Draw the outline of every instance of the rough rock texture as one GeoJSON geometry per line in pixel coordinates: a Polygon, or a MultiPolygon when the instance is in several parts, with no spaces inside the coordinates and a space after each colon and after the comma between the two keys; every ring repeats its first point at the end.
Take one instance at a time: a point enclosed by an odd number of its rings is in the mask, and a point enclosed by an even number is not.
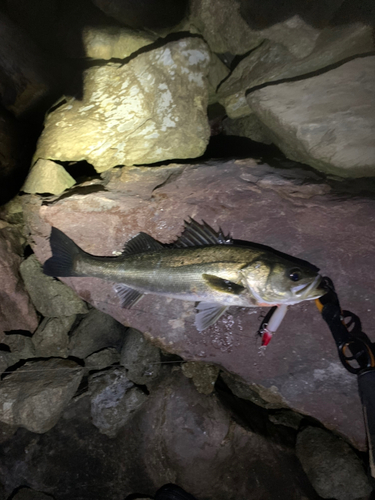
{"type": "Polygon", "coordinates": [[[79,386],[83,373],[82,368],[73,361],[55,358],[48,360],[28,362],[1,381],[0,390],[0,420],[9,425],[20,426],[37,433],[44,433],[51,429],[56,423],[60,417],[62,412],[67,405],[79,386]]]}
{"type": "Polygon", "coordinates": [[[115,368],[111,370],[103,372],[90,376],[89,381],[89,389],[91,396],[91,412],[93,424],[99,429],[101,433],[105,434],[112,438],[116,436],[118,432],[141,407],[147,399],[147,395],[137,388],[127,377],[124,368],[115,368]]]}
{"type": "Polygon", "coordinates": [[[38,324],[36,312],[27,293],[23,282],[19,274],[19,267],[22,261],[23,248],[24,240],[18,228],[4,221],[0,221],[0,280],[1,284],[0,293],[0,340],[4,331],[21,330],[25,330],[34,332],[38,324]]]}
{"type": "Polygon", "coordinates": [[[26,180],[21,190],[27,193],[37,193],[41,194],[48,193],[56,195],[60,194],[74,185],[75,181],[65,169],[60,165],[52,161],[48,160],[39,159],[33,167],[26,180]]]}
{"type": "Polygon", "coordinates": [[[226,135],[231,135],[249,138],[257,142],[261,142],[267,144],[272,144],[268,131],[256,115],[253,113],[250,115],[242,118],[234,119],[226,118],[223,122],[223,127],[226,135]]]}
{"type": "Polygon", "coordinates": [[[199,362],[188,362],[183,364],[182,365],[182,372],[186,377],[191,378],[198,392],[202,394],[208,394],[212,393],[214,389],[214,385],[219,374],[219,367],[211,364],[199,362]]]}
{"type": "Polygon", "coordinates": [[[68,356],[69,337],[68,334],[76,319],[76,315],[71,316],[49,317],[43,319],[33,336],[32,339],[37,357],[48,357],[52,356],[64,358],[68,356]]]}
{"type": "Polygon", "coordinates": [[[239,12],[240,6],[239,2],[235,0],[216,0],[214,3],[209,0],[192,0],[190,4],[190,16],[189,21],[202,35],[209,45],[213,52],[218,53],[244,54],[259,45],[264,39],[260,33],[252,30],[244,20],[239,12]]]}
{"type": "Polygon", "coordinates": [[[120,363],[120,353],[114,348],[108,347],[110,348],[105,348],[97,352],[92,354],[85,359],[85,368],[89,370],[102,370],[107,367],[120,363]]]}
{"type": "Polygon", "coordinates": [[[309,485],[298,461],[288,447],[267,437],[260,436],[234,422],[227,411],[214,395],[205,396],[198,393],[191,382],[178,371],[174,371],[151,392],[140,411],[120,429],[115,439],[102,434],[92,423],[90,414],[91,398],[88,393],[72,401],[55,427],[45,435],[36,435],[22,429],[0,448],[0,480],[5,484],[7,495],[20,484],[27,484],[34,489],[55,495],[56,500],[80,499],[85,500],[122,500],[131,494],[138,493],[142,496],[153,497],[162,484],[173,482],[200,499],[231,500],[245,499],[260,500],[277,498],[281,490],[284,498],[295,500],[317,500],[317,496],[309,485]]]}
{"type": "Polygon", "coordinates": [[[157,377],[160,372],[161,363],[160,350],[149,342],[141,333],[133,329],[129,329],[126,333],[126,335],[121,353],[121,364],[127,369],[127,377],[135,383],[138,384],[146,384],[157,377]]]}
{"type": "Polygon", "coordinates": [[[375,176],[375,143],[373,139],[375,134],[375,87],[374,83],[375,65],[375,56],[356,59],[321,75],[297,82],[286,83],[267,87],[249,94],[247,98],[249,105],[269,131],[269,135],[280,148],[289,158],[302,162],[329,173],[345,177],[375,176]]]}
{"type": "Polygon", "coordinates": [[[81,358],[82,359],[107,347],[115,347],[120,352],[123,344],[126,331],[125,327],[110,316],[98,310],[93,309],[87,315],[83,317],[72,333],[69,346],[69,355],[81,358]]]}
{"type": "Polygon", "coordinates": [[[83,100],[72,98],[50,113],[45,122],[45,128],[39,140],[35,158],[62,160],[87,160],[99,173],[117,165],[151,163],[167,159],[196,157],[204,153],[210,133],[206,114],[207,98],[207,78],[210,55],[206,44],[198,38],[186,38],[137,56],[125,65],[110,63],[104,66],[93,67],[86,70],[83,77],[83,100]]]}
{"type": "MultiPolygon", "coordinates": [[[[40,197],[28,195],[23,197],[28,226],[38,258],[43,261],[51,255],[48,240],[51,225],[62,230],[87,252],[99,255],[111,255],[122,250],[124,243],[142,230],[164,243],[170,243],[181,233],[184,220],[190,216],[231,233],[234,238],[261,243],[307,260],[320,267],[323,275],[329,275],[335,283],[343,308],[351,310],[361,318],[364,331],[371,336],[373,320],[372,304],[374,294],[373,263],[369,256],[375,252],[375,202],[365,193],[372,187],[370,182],[325,182],[313,171],[306,169],[286,168],[280,169],[248,160],[193,165],[170,165],[154,169],[133,167],[114,170],[106,175],[104,181],[90,186],[91,193],[75,187],[69,195],[43,206],[40,197]]],[[[362,415],[355,377],[346,372],[340,363],[329,331],[313,303],[307,302],[291,307],[277,334],[262,358],[258,355],[259,340],[256,335],[260,322],[260,310],[234,308],[215,325],[199,334],[194,326],[194,303],[147,295],[133,310],[122,309],[111,283],[92,278],[63,279],[86,300],[118,320],[141,331],[160,347],[180,355],[185,359],[215,363],[240,376],[245,382],[264,388],[263,399],[270,393],[273,399],[276,394],[284,406],[316,418],[360,447],[364,448],[365,436],[362,415]]]]}
{"type": "Polygon", "coordinates": [[[36,309],[45,317],[71,316],[77,314],[84,314],[88,311],[85,303],[70,289],[55,279],[45,275],[42,270],[41,266],[33,254],[20,264],[20,272],[27,290],[36,309]]]}
{"type": "Polygon", "coordinates": [[[225,108],[229,117],[233,119],[251,114],[251,110],[246,101],[245,93],[260,85],[306,75],[331,66],[359,54],[368,53],[374,51],[374,44],[371,27],[360,24],[354,24],[341,27],[327,28],[320,33],[313,51],[305,57],[300,59],[294,55],[283,45],[271,41],[267,41],[253,51],[238,64],[229,77],[218,89],[218,98],[225,108]]]}
{"type": "Polygon", "coordinates": [[[354,451],[341,439],[322,429],[312,427],[308,427],[298,435],[296,447],[297,456],[300,460],[305,471],[315,489],[320,496],[324,498],[334,498],[338,500],[355,500],[369,495],[372,490],[364,470],[363,466],[354,451]]]}

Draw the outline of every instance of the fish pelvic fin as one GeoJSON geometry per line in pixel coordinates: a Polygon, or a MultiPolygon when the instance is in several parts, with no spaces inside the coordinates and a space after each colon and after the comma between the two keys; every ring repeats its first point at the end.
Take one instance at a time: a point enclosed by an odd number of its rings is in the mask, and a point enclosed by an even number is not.
{"type": "Polygon", "coordinates": [[[203,221],[201,224],[190,218],[190,221],[184,221],[185,225],[184,230],[180,237],[173,243],[173,248],[182,248],[210,245],[227,244],[233,244],[232,239],[230,235],[225,235],[220,228],[218,232],[211,228],[208,224],[203,221]]]}
{"type": "Polygon", "coordinates": [[[114,286],[115,291],[119,297],[122,307],[129,309],[139,301],[143,297],[142,293],[129,287],[125,284],[119,283],[114,286]]]}
{"type": "Polygon", "coordinates": [[[202,331],[212,325],[224,314],[228,307],[217,303],[208,303],[200,302],[196,308],[197,312],[195,318],[195,325],[198,331],[202,331]]]}
{"type": "Polygon", "coordinates": [[[78,258],[85,253],[64,233],[55,227],[51,227],[50,244],[52,252],[52,257],[45,262],[43,266],[44,274],[55,277],[66,277],[81,276],[75,272],[75,264],[78,258]]]}
{"type": "Polygon", "coordinates": [[[209,274],[202,274],[202,277],[209,286],[211,288],[219,292],[226,293],[233,295],[238,295],[245,290],[245,287],[225,279],[223,279],[217,276],[209,274]]]}

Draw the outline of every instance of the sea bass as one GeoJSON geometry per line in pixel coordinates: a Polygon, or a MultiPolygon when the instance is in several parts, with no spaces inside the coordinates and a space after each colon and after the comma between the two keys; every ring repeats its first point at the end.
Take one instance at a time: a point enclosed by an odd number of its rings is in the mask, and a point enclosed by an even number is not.
{"type": "Polygon", "coordinates": [[[120,256],[114,257],[100,257],[86,253],[59,229],[52,227],[50,241],[52,257],[44,263],[44,274],[56,277],[97,277],[117,283],[115,289],[120,299],[122,307],[129,308],[138,302],[144,294],[153,294],[181,300],[198,302],[195,323],[196,328],[201,331],[215,323],[230,306],[251,307],[262,307],[279,306],[278,325],[284,316],[288,305],[318,298],[326,292],[320,285],[322,279],[317,268],[309,263],[255,243],[234,242],[230,236],[225,236],[221,230],[217,232],[205,223],[200,224],[191,219],[185,225],[184,231],[173,245],[163,245],[147,234],[141,233],[129,240],[120,256]]]}

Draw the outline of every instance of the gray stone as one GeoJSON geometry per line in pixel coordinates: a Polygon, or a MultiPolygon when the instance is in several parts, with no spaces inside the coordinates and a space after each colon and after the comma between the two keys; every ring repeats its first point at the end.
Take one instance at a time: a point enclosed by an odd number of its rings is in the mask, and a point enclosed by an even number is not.
{"type": "Polygon", "coordinates": [[[371,27],[359,24],[355,24],[342,27],[327,28],[321,32],[317,40],[316,45],[312,53],[301,59],[293,55],[285,46],[268,40],[244,58],[236,67],[230,76],[218,89],[218,100],[224,106],[229,117],[233,119],[242,117],[252,113],[251,109],[246,100],[245,93],[256,87],[256,86],[304,75],[326,68],[341,61],[359,54],[369,53],[373,51],[374,46],[371,27]]]}
{"type": "Polygon", "coordinates": [[[8,367],[9,367],[17,363],[20,359],[18,355],[7,351],[0,351],[0,374],[4,373],[8,367]]]}
{"type": "Polygon", "coordinates": [[[44,274],[42,268],[35,255],[32,255],[20,264],[20,272],[27,290],[36,309],[45,317],[71,316],[75,314],[85,314],[88,310],[84,302],[70,289],[61,282],[44,274]]]}
{"type": "Polygon", "coordinates": [[[29,174],[21,190],[27,193],[36,193],[43,194],[48,193],[56,195],[60,194],[74,185],[75,181],[62,166],[53,161],[40,159],[35,164],[29,174]]]}
{"type": "Polygon", "coordinates": [[[209,0],[192,0],[190,4],[190,16],[189,21],[202,35],[207,42],[213,52],[218,53],[244,54],[257,46],[262,42],[264,38],[261,33],[251,29],[241,15],[239,2],[235,0],[217,0],[213,2],[209,0]]]}
{"type": "Polygon", "coordinates": [[[215,104],[218,100],[216,90],[220,83],[229,75],[230,71],[227,67],[219,58],[216,54],[212,53],[211,55],[210,62],[208,77],[208,105],[215,104]]]}
{"type": "MultiPolygon", "coordinates": [[[[85,51],[87,57],[99,60],[124,59],[140,49],[152,43],[156,40],[156,36],[150,33],[137,31],[118,26],[93,27],[89,26],[85,26],[82,31],[82,39],[85,51]]],[[[72,50],[72,57],[74,55],[72,50]]]]}
{"type": "Polygon", "coordinates": [[[219,374],[219,367],[208,363],[196,362],[187,362],[182,365],[182,372],[186,377],[191,378],[198,392],[202,394],[209,394],[213,392],[215,383],[219,374]]]}
{"type": "Polygon", "coordinates": [[[70,316],[62,316],[54,318],[47,317],[43,319],[41,323],[31,339],[35,347],[36,356],[41,357],[53,357],[51,356],[66,358],[68,354],[69,338],[68,334],[76,319],[76,315],[70,316]]]}
{"type": "Polygon", "coordinates": [[[159,375],[161,363],[160,350],[146,339],[144,337],[141,332],[134,329],[129,329],[126,333],[126,335],[121,353],[121,364],[126,368],[128,378],[137,384],[146,384],[157,377],[159,375]]]}
{"type": "MultiPolygon", "coordinates": [[[[24,197],[27,230],[32,236],[33,248],[41,262],[50,256],[48,240],[51,225],[60,228],[86,251],[95,255],[109,256],[122,251],[124,243],[142,230],[162,243],[172,243],[182,232],[184,220],[191,216],[198,221],[202,219],[216,229],[220,226],[239,240],[257,242],[306,260],[320,267],[323,275],[329,275],[334,282],[343,307],[354,312],[361,318],[364,331],[371,333],[373,319],[372,304],[375,293],[375,282],[367,278],[373,274],[373,263],[369,256],[375,253],[375,204],[373,198],[373,184],[367,180],[334,181],[309,168],[296,167],[291,161],[281,161],[279,168],[252,160],[239,160],[188,165],[169,165],[156,168],[134,167],[112,170],[89,192],[51,199],[47,206],[42,199],[24,197]]],[[[335,344],[314,303],[306,302],[291,307],[263,357],[258,354],[260,341],[256,334],[261,321],[261,309],[231,309],[213,326],[199,334],[194,325],[194,303],[148,294],[132,309],[123,309],[110,281],[88,278],[63,278],[65,282],[94,306],[125,324],[142,332],[153,344],[186,360],[213,363],[240,377],[255,390],[262,387],[261,399],[273,398],[280,406],[317,419],[363,450],[366,444],[361,405],[355,378],[340,365],[335,344]]]]}
{"type": "Polygon", "coordinates": [[[223,122],[223,127],[226,135],[232,136],[231,135],[249,138],[254,141],[263,143],[268,144],[272,143],[267,129],[262,123],[256,115],[253,113],[249,115],[241,118],[236,119],[226,118],[223,122]]]}
{"type": "Polygon", "coordinates": [[[91,412],[93,424],[98,428],[100,432],[114,438],[118,432],[134,415],[147,399],[147,396],[130,381],[127,377],[124,368],[114,368],[114,369],[90,376],[89,381],[89,389],[91,396],[91,412]]]}
{"type": "Polygon", "coordinates": [[[48,115],[34,158],[75,161],[86,160],[100,173],[114,166],[150,163],[176,158],[188,158],[200,156],[206,148],[210,133],[206,114],[207,98],[207,78],[210,55],[206,44],[198,38],[188,38],[166,44],[162,47],[139,55],[124,65],[109,63],[105,66],[91,67],[83,73],[83,100],[71,98],[48,115]]]}
{"type": "Polygon", "coordinates": [[[79,386],[83,373],[83,369],[73,361],[55,358],[43,361],[28,362],[1,381],[0,386],[0,420],[8,425],[24,427],[32,432],[44,433],[51,429],[59,419],[63,410],[67,405],[79,386]]]}
{"type": "Polygon", "coordinates": [[[308,427],[304,431],[300,432],[297,438],[296,449],[297,455],[307,475],[313,486],[319,495],[324,498],[334,498],[338,500],[356,500],[369,495],[372,489],[367,478],[362,464],[355,453],[350,446],[341,439],[329,432],[320,428],[308,427]]]}
{"type": "Polygon", "coordinates": [[[114,347],[120,352],[124,340],[126,328],[112,317],[98,310],[92,309],[89,314],[83,317],[81,321],[71,334],[69,349],[69,355],[83,359],[96,352],[108,347],[114,347]]]}
{"type": "Polygon", "coordinates": [[[85,368],[89,370],[102,370],[106,368],[115,364],[119,364],[120,360],[120,354],[117,349],[111,347],[105,348],[97,352],[92,354],[85,359],[85,368]]]}
{"type": "Polygon", "coordinates": [[[254,92],[248,96],[248,103],[265,126],[274,143],[291,159],[308,164],[322,171],[344,177],[375,176],[375,144],[373,140],[375,133],[375,87],[374,83],[375,65],[375,56],[356,59],[323,74],[303,81],[286,83],[268,87],[254,92]]]}
{"type": "Polygon", "coordinates": [[[19,334],[10,334],[12,335],[7,335],[3,338],[2,342],[7,345],[10,349],[12,355],[17,357],[19,361],[19,359],[25,359],[34,358],[36,355],[35,349],[31,338],[25,335],[19,334]]]}
{"type": "Polygon", "coordinates": [[[293,412],[289,410],[282,410],[269,415],[269,420],[273,423],[277,425],[281,425],[292,428],[298,430],[303,419],[303,416],[297,413],[293,412]]]}
{"type": "Polygon", "coordinates": [[[19,274],[19,267],[22,261],[23,246],[25,241],[18,228],[10,224],[0,220],[0,280],[1,284],[0,293],[0,342],[2,342],[3,332],[15,330],[24,330],[32,332],[36,329],[38,322],[36,312],[31,302],[22,280],[19,274]]]}

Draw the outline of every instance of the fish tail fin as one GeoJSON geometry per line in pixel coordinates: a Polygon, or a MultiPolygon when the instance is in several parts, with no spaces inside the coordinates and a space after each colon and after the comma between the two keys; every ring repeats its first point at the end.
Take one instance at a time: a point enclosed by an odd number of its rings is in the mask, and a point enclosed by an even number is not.
{"type": "Polygon", "coordinates": [[[46,275],[56,277],[63,277],[82,276],[75,271],[75,266],[77,259],[85,253],[67,236],[63,232],[56,228],[52,227],[50,238],[50,244],[53,256],[44,263],[43,270],[46,275]]]}

